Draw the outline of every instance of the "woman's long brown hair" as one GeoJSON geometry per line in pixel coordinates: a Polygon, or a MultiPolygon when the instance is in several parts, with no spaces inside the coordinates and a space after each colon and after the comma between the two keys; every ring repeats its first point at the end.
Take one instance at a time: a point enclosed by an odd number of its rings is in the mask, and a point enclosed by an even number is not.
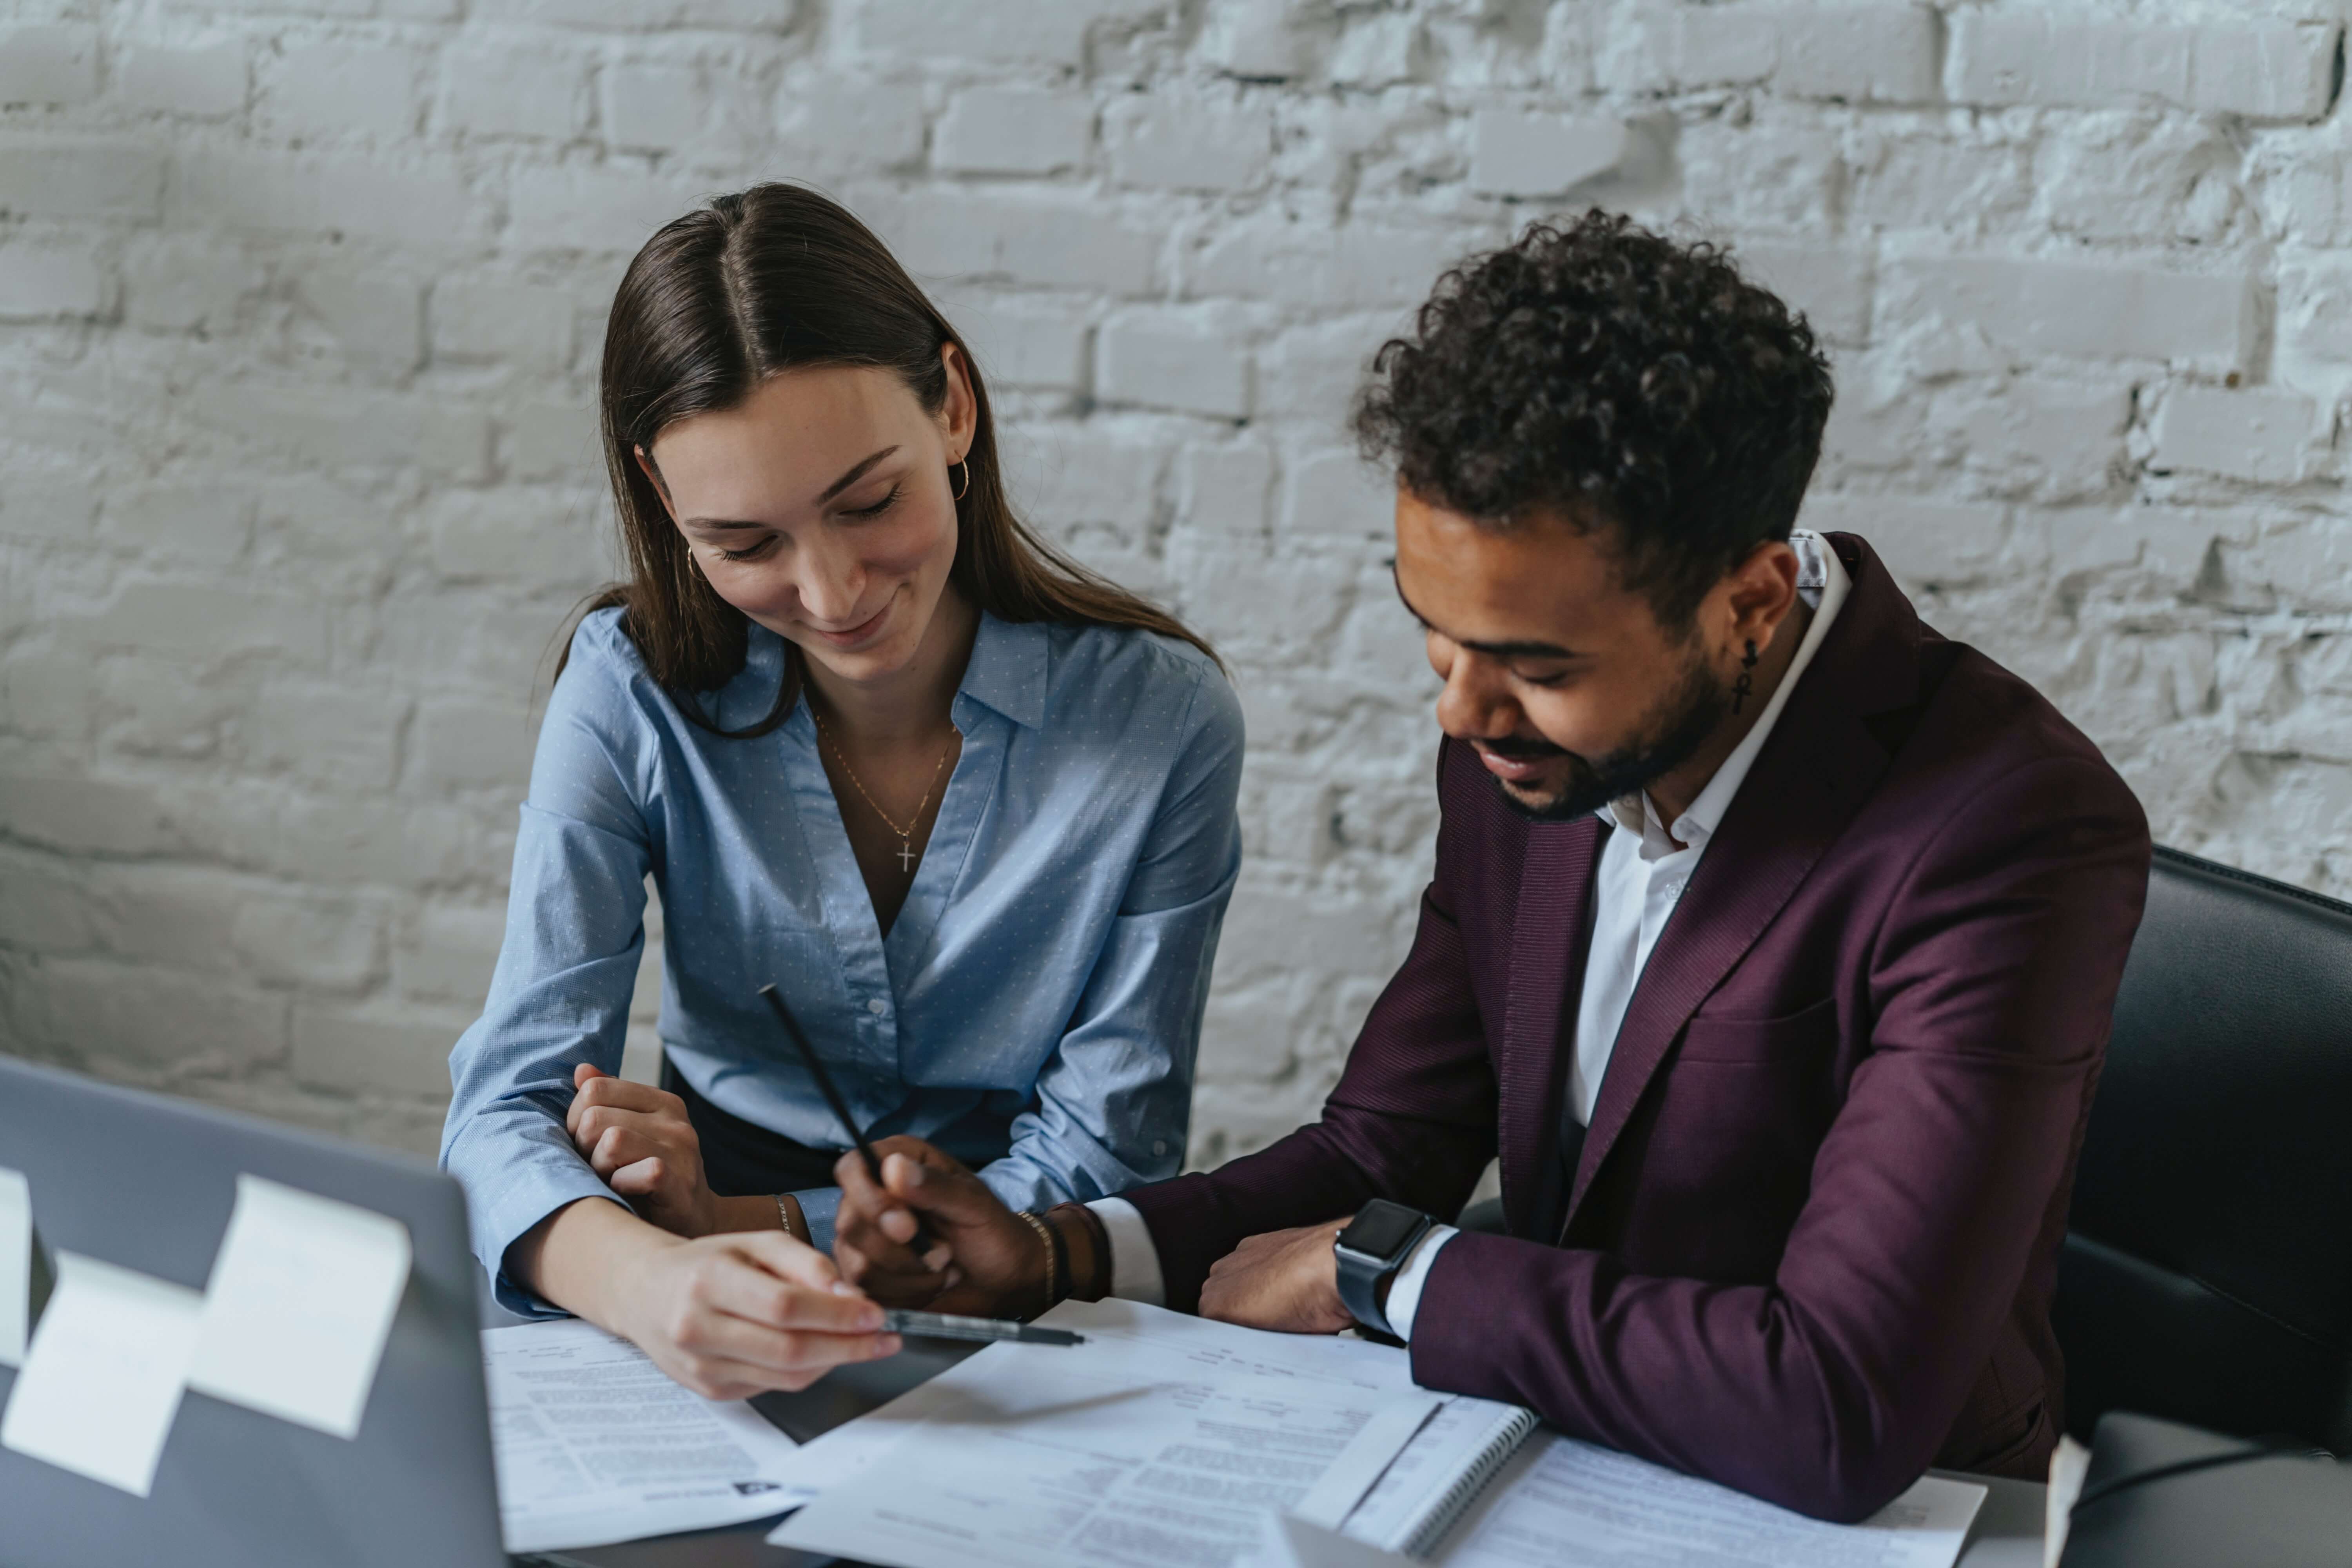
{"type": "Polygon", "coordinates": [[[940,349],[955,343],[967,365],[977,412],[950,581],[974,605],[1009,622],[1049,621],[1136,628],[1182,639],[1215,658],[1208,644],[1167,613],[1063,556],[1015,517],[1004,491],[991,408],[981,374],[963,342],[873,233],[836,203],[802,187],[769,183],[719,198],[656,231],[626,269],[612,307],[602,367],[602,438],[630,577],[593,595],[582,613],[620,606],[624,628],[656,679],[693,723],[732,739],[766,734],[788,718],[802,686],[799,652],[788,643],[783,679],[769,714],[745,730],[719,730],[699,700],[740,674],[748,655],[749,618],[719,597],[690,564],[687,546],[635,455],[675,420],[738,405],[771,374],[809,365],[873,366],[894,372],[931,413],[943,406],[949,385],[940,349]]]}

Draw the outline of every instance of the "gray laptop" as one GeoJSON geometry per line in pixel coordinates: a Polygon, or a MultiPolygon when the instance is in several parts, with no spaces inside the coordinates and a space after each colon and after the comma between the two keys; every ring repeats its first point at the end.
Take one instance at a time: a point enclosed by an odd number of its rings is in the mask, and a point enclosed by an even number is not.
{"type": "MultiPolygon", "coordinates": [[[[502,1568],[503,1554],[478,1331],[477,1280],[462,1194],[455,1180],[423,1163],[0,1058],[0,1163],[26,1173],[40,1242],[202,1289],[230,1215],[237,1174],[244,1172],[388,1215],[407,1226],[415,1247],[412,1274],[356,1439],[342,1440],[191,1392],[184,1394],[147,1500],[0,1448],[0,1563],[18,1568],[171,1563],[176,1568],[247,1568],[256,1563],[332,1563],[343,1568],[502,1568]]],[[[0,1365],[0,1402],[16,1374],[0,1365]]]]}

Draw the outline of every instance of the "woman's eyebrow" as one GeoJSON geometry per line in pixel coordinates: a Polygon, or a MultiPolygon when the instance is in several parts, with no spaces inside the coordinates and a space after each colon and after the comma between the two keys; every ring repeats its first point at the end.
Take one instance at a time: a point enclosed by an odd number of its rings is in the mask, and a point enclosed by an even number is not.
{"type": "Polygon", "coordinates": [[[849,468],[817,498],[820,504],[830,500],[858,479],[874,466],[899,450],[899,447],[894,444],[872,454],[849,468]]]}

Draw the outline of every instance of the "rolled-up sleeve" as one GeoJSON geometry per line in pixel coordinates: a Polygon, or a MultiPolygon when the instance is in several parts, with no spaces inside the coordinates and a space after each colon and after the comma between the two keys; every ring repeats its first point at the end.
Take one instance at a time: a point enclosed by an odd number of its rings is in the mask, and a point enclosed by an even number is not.
{"type": "Polygon", "coordinates": [[[504,939],[484,1011],[451,1052],[453,1095],[442,1142],[441,1163],[466,1188],[476,1249],[504,1308],[529,1316],[558,1315],[506,1274],[505,1255],[515,1241],[553,1212],[586,1196],[619,1200],[574,1150],[563,1126],[576,1065],[585,1061],[617,1074],[645,932],[646,880],[656,853],[643,803],[651,796],[656,746],[629,709],[625,682],[583,637],[552,696],[537,746],[529,800],[521,808],[504,939]]]}
{"type": "Polygon", "coordinates": [[[1017,1209],[1104,1196],[1176,1173],[1184,1156],[1196,1055],[1218,937],[1241,863],[1240,832],[1236,810],[1245,735],[1240,705],[1229,683],[1213,669],[1203,669],[1185,717],[1181,751],[1160,799],[1153,824],[1071,1022],[1037,1078],[1035,1103],[1013,1120],[1010,1152],[979,1173],[999,1197],[1017,1209]]]}

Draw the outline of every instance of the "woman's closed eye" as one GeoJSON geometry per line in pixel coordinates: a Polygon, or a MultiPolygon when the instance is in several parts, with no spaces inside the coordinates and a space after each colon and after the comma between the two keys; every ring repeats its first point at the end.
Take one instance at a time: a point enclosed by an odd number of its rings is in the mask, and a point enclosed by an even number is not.
{"type": "Polygon", "coordinates": [[[777,536],[771,534],[753,544],[739,550],[719,549],[715,552],[722,560],[732,562],[742,562],[755,559],[770,551],[774,544],[777,536]]]}
{"type": "Polygon", "coordinates": [[[867,506],[843,509],[837,515],[850,519],[866,520],[880,516],[899,500],[903,486],[895,483],[879,500],[867,506]]]}

